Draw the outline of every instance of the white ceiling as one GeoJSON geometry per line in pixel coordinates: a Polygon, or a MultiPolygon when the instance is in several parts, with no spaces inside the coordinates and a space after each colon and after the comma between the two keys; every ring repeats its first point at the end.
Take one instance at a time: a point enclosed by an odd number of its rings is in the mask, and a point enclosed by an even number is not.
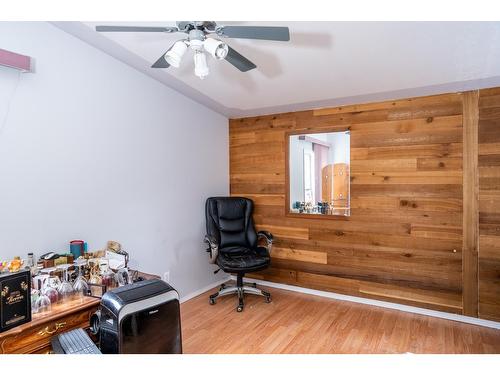
{"type": "Polygon", "coordinates": [[[228,25],[273,25],[290,27],[291,42],[232,39],[226,40],[229,45],[255,63],[258,68],[243,74],[226,61],[216,61],[209,56],[210,75],[203,81],[195,76],[192,55],[185,56],[179,69],[171,68],[153,72],[150,66],[177,40],[186,34],[142,33],[98,33],[93,30],[96,25],[109,25],[174,26],[176,22],[113,22],[55,23],[60,27],[191,97],[230,117],[235,117],[317,107],[412,96],[500,85],[500,23],[465,22],[461,23],[441,22],[217,22],[228,25]]]}

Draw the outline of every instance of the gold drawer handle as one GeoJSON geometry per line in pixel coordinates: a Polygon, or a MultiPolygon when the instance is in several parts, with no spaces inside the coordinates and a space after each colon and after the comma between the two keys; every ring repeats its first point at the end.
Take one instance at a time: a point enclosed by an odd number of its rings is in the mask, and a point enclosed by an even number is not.
{"type": "Polygon", "coordinates": [[[66,322],[63,322],[59,323],[55,323],[54,329],[53,330],[49,330],[49,326],[46,327],[42,330],[38,332],[38,335],[43,336],[47,335],[51,335],[58,331],[59,329],[64,327],[66,326],[66,322]]]}

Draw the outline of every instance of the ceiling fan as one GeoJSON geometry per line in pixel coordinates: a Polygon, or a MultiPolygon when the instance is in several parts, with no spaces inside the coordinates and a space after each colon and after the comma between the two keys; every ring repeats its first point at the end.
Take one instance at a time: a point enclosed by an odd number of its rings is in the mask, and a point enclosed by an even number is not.
{"type": "Polygon", "coordinates": [[[206,59],[205,51],[218,60],[224,59],[241,71],[246,72],[253,69],[257,66],[218,38],[232,38],[253,39],[277,41],[290,41],[289,27],[257,26],[226,26],[218,25],[213,21],[178,21],[176,27],[116,26],[96,26],[96,31],[101,32],[156,32],[171,33],[180,32],[188,34],[186,38],[177,41],[150,67],[155,68],[167,68],[171,66],[179,68],[182,57],[190,47],[194,52],[195,75],[203,79],[209,74],[209,70],[206,59]],[[210,36],[215,34],[217,37],[210,36]]]}

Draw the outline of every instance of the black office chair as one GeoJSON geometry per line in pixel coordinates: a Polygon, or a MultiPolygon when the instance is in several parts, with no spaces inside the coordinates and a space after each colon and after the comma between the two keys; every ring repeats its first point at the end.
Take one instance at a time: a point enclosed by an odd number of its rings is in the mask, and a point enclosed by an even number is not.
{"type": "Polygon", "coordinates": [[[262,231],[256,233],[252,217],[253,209],[253,203],[251,199],[236,197],[213,197],[206,200],[206,231],[205,242],[210,246],[207,250],[210,254],[210,263],[216,263],[224,272],[237,274],[237,284],[233,286],[222,284],[219,291],[209,297],[210,304],[215,304],[217,298],[228,294],[238,294],[238,301],[237,311],[242,312],[244,305],[244,294],[252,294],[264,296],[267,302],[271,301],[270,293],[258,289],[255,283],[243,283],[243,277],[245,273],[259,271],[265,269],[269,266],[273,237],[270,232],[262,231]],[[265,239],[267,247],[260,247],[257,241],[261,238],[265,239]]]}

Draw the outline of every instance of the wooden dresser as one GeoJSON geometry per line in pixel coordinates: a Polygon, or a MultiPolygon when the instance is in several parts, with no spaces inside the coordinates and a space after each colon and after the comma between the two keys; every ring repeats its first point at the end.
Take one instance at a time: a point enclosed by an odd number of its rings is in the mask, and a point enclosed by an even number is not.
{"type": "Polygon", "coordinates": [[[51,338],[63,332],[78,328],[88,328],[90,316],[96,311],[100,303],[100,299],[93,297],[83,297],[78,299],[58,304],[53,305],[50,311],[42,313],[33,314],[32,321],[11,329],[0,334],[0,354],[27,354],[31,353],[46,354],[51,352],[51,338]]]}

